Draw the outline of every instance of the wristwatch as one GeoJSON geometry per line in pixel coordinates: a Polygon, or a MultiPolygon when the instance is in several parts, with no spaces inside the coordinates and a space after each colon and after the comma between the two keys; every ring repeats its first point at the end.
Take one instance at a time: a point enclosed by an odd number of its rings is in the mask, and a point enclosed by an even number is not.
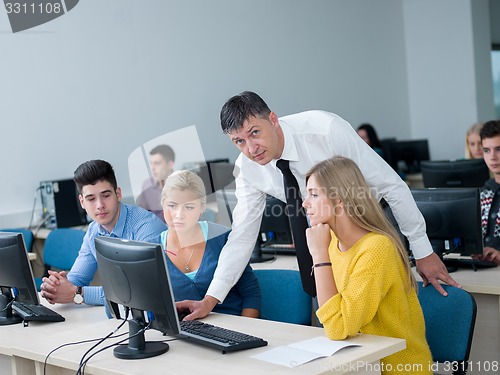
{"type": "Polygon", "coordinates": [[[82,304],[84,300],[84,299],[82,294],[83,290],[82,286],[77,286],[75,296],[74,294],[73,300],[75,304],[82,304]]]}

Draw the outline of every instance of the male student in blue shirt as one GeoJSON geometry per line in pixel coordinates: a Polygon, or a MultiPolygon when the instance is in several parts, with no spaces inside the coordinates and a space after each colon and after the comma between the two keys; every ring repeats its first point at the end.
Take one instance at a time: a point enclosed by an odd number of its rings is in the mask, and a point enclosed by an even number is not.
{"type": "Polygon", "coordinates": [[[96,250],[94,242],[95,236],[107,236],[156,243],[160,243],[160,233],[166,229],[166,225],[154,214],[139,207],[121,203],[121,190],[118,186],[112,166],[108,162],[101,160],[90,160],[80,165],[74,173],[74,180],[78,189],[80,203],[87,213],[94,220],[89,226],[78,256],[69,273],[65,271],[59,272],[49,271],[49,277],[42,278],[41,295],[51,303],[72,303],[94,305],[105,305],[104,289],[100,286],[89,286],[97,270],[96,250]]]}

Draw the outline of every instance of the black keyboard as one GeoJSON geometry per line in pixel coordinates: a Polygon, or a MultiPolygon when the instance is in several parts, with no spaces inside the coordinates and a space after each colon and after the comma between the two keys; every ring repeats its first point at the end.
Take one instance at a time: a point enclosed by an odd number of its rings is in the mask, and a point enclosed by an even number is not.
{"type": "Polygon", "coordinates": [[[14,301],[12,307],[13,310],[25,321],[41,321],[60,322],[66,320],[63,316],[43,305],[39,304],[39,305],[26,304],[18,301],[14,301]]]}
{"type": "Polygon", "coordinates": [[[262,244],[261,249],[262,253],[266,254],[287,255],[294,255],[296,254],[294,245],[292,244],[262,244]]]}
{"type": "Polygon", "coordinates": [[[478,260],[470,258],[446,258],[442,261],[446,266],[453,269],[464,268],[471,268],[475,270],[482,268],[498,267],[496,263],[486,260],[478,260]]]}
{"type": "Polygon", "coordinates": [[[219,327],[196,320],[191,321],[180,321],[181,332],[180,336],[197,343],[221,350],[223,354],[229,352],[265,346],[269,343],[261,338],[260,338],[243,333],[219,327]]]}

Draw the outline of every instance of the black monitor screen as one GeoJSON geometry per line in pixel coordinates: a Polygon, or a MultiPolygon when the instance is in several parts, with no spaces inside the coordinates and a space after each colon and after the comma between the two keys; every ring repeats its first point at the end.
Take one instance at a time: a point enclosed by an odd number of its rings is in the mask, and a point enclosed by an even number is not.
{"type": "MultiPolygon", "coordinates": [[[[265,209],[262,218],[259,234],[254,250],[252,254],[251,263],[255,263],[274,259],[271,257],[262,255],[262,252],[267,253],[289,253],[294,254],[295,252],[290,224],[289,220],[285,212],[285,203],[274,197],[267,195],[265,209]]],[[[232,213],[237,203],[237,200],[234,189],[224,189],[216,192],[218,211],[218,222],[228,226],[232,226],[232,213]]]]}
{"type": "Polygon", "coordinates": [[[424,185],[427,188],[462,187],[482,187],[489,178],[489,170],[483,159],[470,159],[466,160],[434,161],[421,161],[421,169],[424,185]]]}
{"type": "Polygon", "coordinates": [[[229,163],[228,159],[222,159],[219,161],[207,161],[207,165],[209,169],[211,178],[213,191],[215,192],[222,189],[229,188],[234,188],[234,184],[235,178],[233,174],[235,167],[234,163],[229,163]]]}
{"type": "Polygon", "coordinates": [[[479,189],[475,188],[444,188],[440,189],[416,189],[412,190],[412,194],[418,207],[425,219],[428,237],[436,253],[441,256],[448,253],[458,253],[462,255],[483,254],[483,248],[481,223],[480,196],[479,189]]]}
{"type": "Polygon", "coordinates": [[[396,171],[411,174],[420,172],[420,162],[424,160],[429,160],[429,148],[427,139],[419,140],[398,141],[389,143],[390,152],[389,155],[390,158],[389,163],[396,171]]]}
{"type": "Polygon", "coordinates": [[[169,346],[165,343],[149,342],[144,342],[144,329],[151,328],[158,330],[166,334],[173,335],[179,334],[180,330],[179,321],[167,269],[165,256],[160,244],[155,244],[108,237],[97,237],[95,241],[99,273],[109,309],[114,317],[120,318],[120,311],[118,305],[131,309],[133,319],[129,321],[129,344],[120,346],[114,349],[114,355],[119,358],[145,358],[161,354],[167,351],[169,346]]]}
{"type": "Polygon", "coordinates": [[[1,290],[0,301],[0,325],[16,323],[22,321],[17,317],[12,318],[12,314],[11,303],[13,299],[30,304],[39,304],[39,297],[35,285],[32,271],[22,234],[10,232],[0,232],[0,286],[1,290]]]}
{"type": "Polygon", "coordinates": [[[207,196],[207,201],[213,201],[214,199],[213,193],[225,188],[234,188],[235,177],[233,175],[233,171],[235,167],[233,163],[229,163],[228,159],[219,159],[215,160],[207,161],[206,164],[197,167],[195,171],[202,180],[204,184],[207,196]]]}
{"type": "Polygon", "coordinates": [[[274,245],[289,245],[293,246],[293,241],[291,228],[289,219],[285,211],[286,203],[274,197],[268,195],[266,198],[266,205],[261,224],[260,233],[260,239],[263,246],[274,245]]]}

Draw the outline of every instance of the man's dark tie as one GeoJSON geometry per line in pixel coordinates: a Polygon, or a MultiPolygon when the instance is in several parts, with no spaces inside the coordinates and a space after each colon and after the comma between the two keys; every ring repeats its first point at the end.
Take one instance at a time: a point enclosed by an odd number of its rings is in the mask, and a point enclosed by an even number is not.
{"type": "Polygon", "coordinates": [[[312,258],[309,252],[305,232],[308,226],[304,208],[302,206],[302,200],[299,187],[296,179],[289,167],[289,160],[279,159],[276,164],[283,174],[285,193],[287,204],[286,208],[288,217],[289,217],[292,230],[295,247],[303,288],[307,293],[314,297],[316,296],[316,289],[314,276],[310,273],[313,265],[312,258]]]}

